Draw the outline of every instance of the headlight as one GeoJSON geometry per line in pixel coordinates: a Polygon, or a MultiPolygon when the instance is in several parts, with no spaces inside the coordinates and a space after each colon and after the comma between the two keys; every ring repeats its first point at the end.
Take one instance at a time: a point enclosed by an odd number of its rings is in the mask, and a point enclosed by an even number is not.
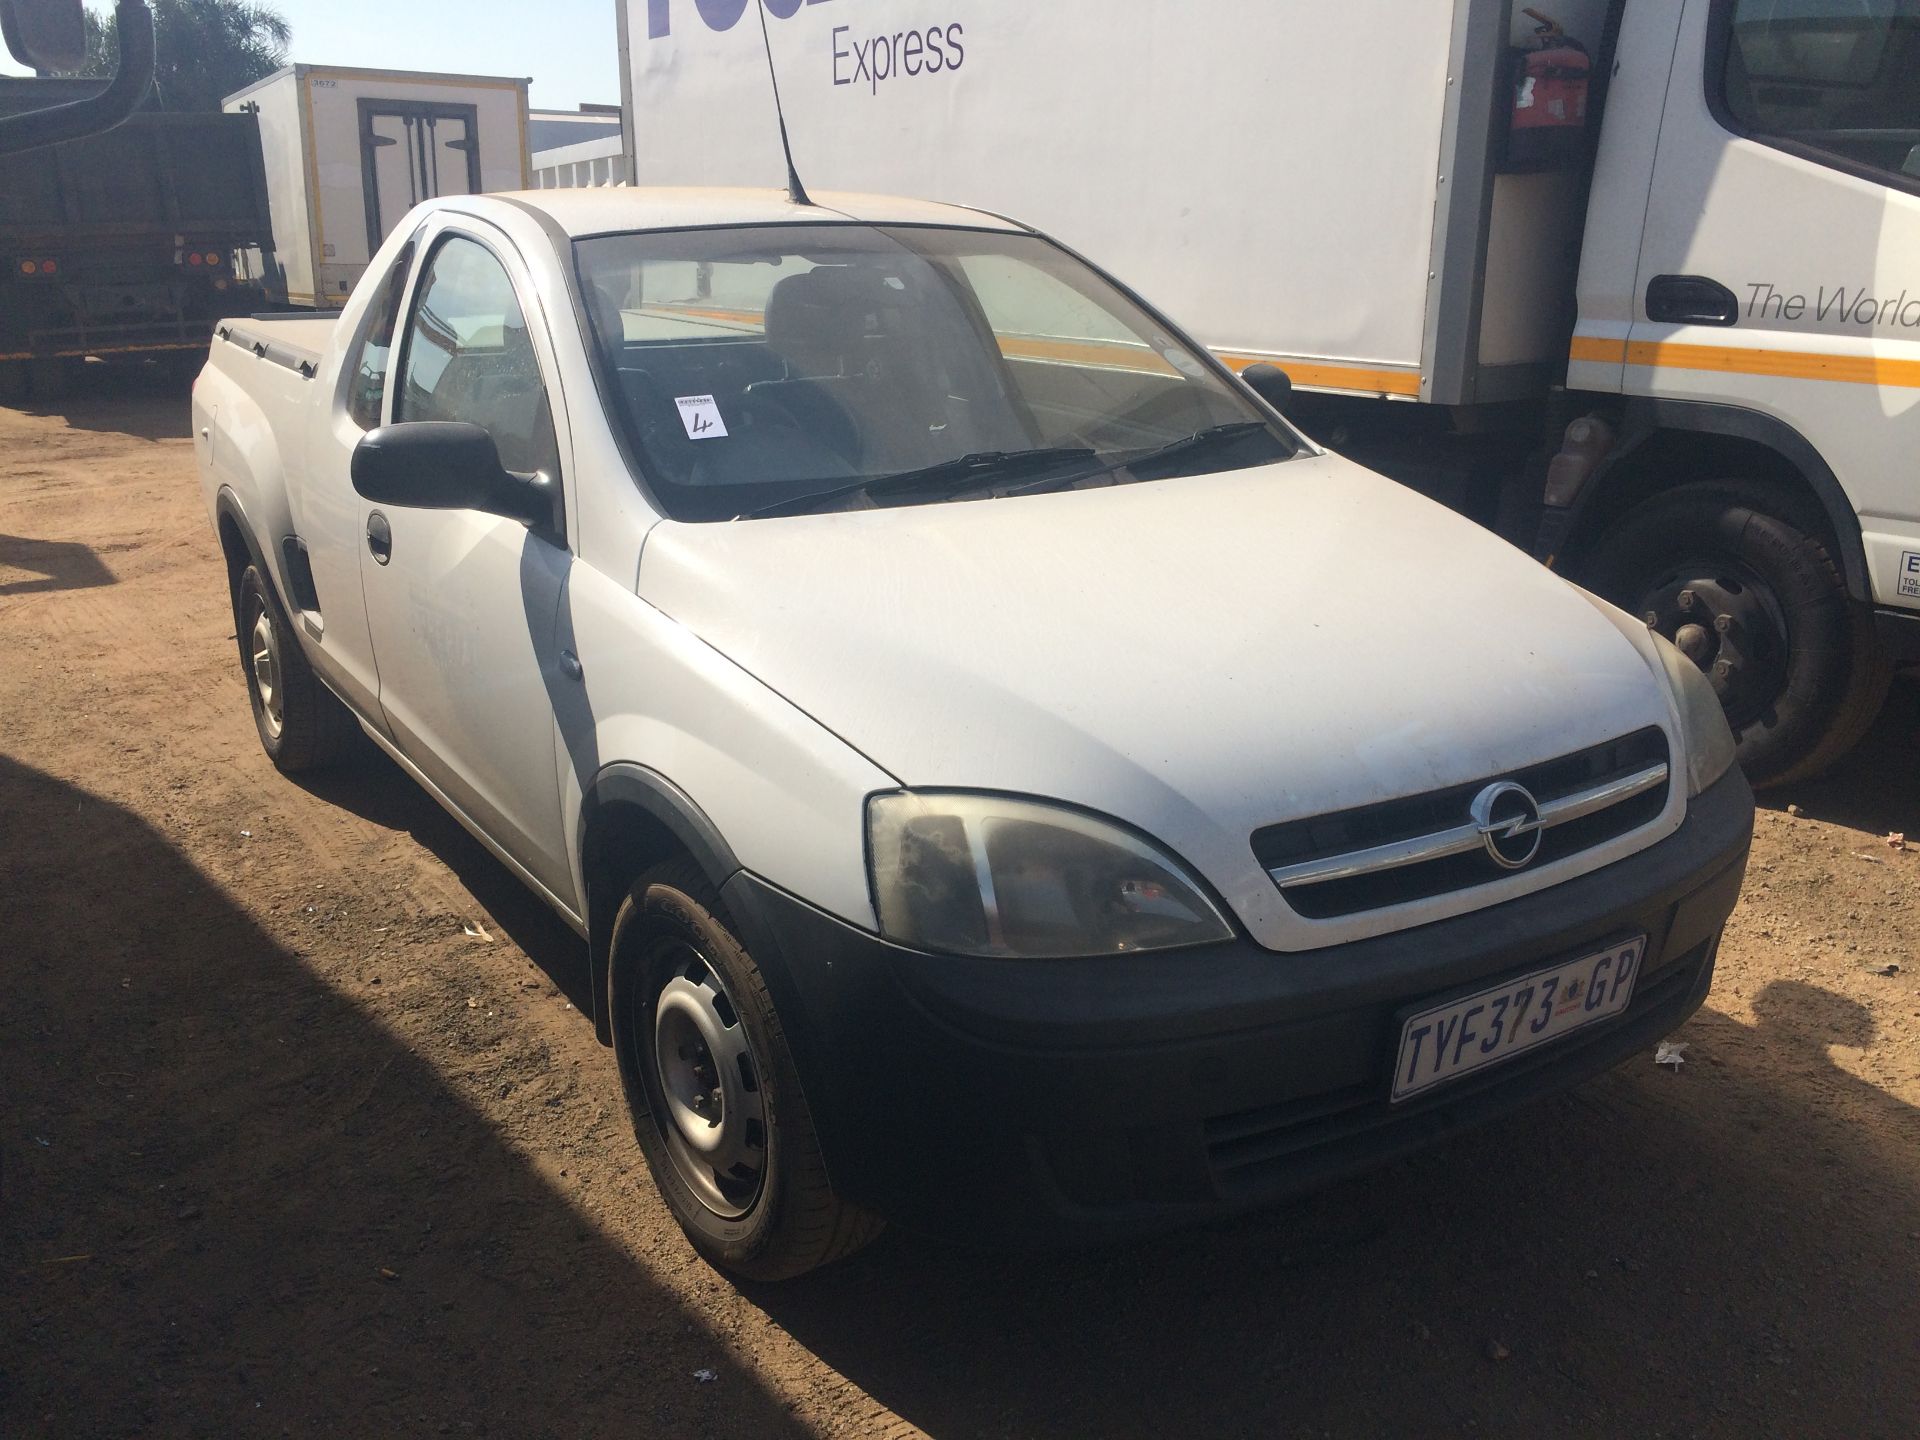
{"type": "Polygon", "coordinates": [[[1102,955],[1202,944],[1230,938],[1233,931],[1214,904],[1176,862],[1140,838],[1112,824],[1065,809],[1026,800],[971,793],[898,792],[872,797],[868,813],[874,895],[881,929],[889,939],[915,948],[976,955],[1045,958],[1102,955]]]}
{"type": "Polygon", "coordinates": [[[1690,797],[1699,795],[1722,776],[1733,763],[1736,745],[1718,697],[1701,670],[1668,640],[1656,632],[1649,631],[1664,665],[1680,717],[1681,737],[1686,753],[1690,797]]]}

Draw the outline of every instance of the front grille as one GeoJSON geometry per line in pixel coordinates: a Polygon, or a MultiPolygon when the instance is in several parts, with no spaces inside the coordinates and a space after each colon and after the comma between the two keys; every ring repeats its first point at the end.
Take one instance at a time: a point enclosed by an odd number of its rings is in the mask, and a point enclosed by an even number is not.
{"type": "Polygon", "coordinates": [[[1494,861],[1474,829],[1471,810],[1476,797],[1498,781],[1513,781],[1533,796],[1544,822],[1538,851],[1526,868],[1535,869],[1571,857],[1653,822],[1665,809],[1671,782],[1669,744],[1661,729],[1650,727],[1623,738],[1501,776],[1349,810],[1265,827],[1251,836],[1254,853],[1296,913],[1311,919],[1335,918],[1470,889],[1514,874],[1494,861]]]}

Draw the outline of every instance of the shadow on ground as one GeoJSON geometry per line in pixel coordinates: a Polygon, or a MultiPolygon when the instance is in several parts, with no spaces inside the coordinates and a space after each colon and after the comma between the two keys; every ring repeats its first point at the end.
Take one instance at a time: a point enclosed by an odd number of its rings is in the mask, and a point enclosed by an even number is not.
{"type": "Polygon", "coordinates": [[[1760,796],[1760,804],[1783,811],[1791,803],[1810,818],[1830,821],[1876,834],[1904,832],[1920,845],[1920,671],[1896,676],[1879,719],[1860,745],[1829,773],[1817,780],[1770,790],[1760,796]]]}
{"type": "Polygon", "coordinates": [[[71,367],[64,392],[54,399],[34,399],[15,406],[31,414],[60,416],[74,430],[121,434],[144,440],[187,439],[191,433],[191,395],[194,377],[205,362],[207,352],[202,348],[155,360],[91,361],[71,367]]]}
{"type": "MultiPolygon", "coordinates": [[[[1407,1435],[1819,1435],[1904,1438],[1919,1433],[1920,1113],[1836,1066],[1828,1048],[1869,1044],[1873,1021],[1855,1003],[1814,984],[1777,982],[1755,999],[1752,1027],[1706,1010],[1687,1027],[1690,1064],[1673,1074],[1642,1058],[1576,1092],[1382,1173],[1247,1220],[1117,1250],[1071,1255],[978,1254],[899,1235],[805,1284],[752,1291],[767,1316],[850,1381],[848,1415],[871,1415],[858,1390],[936,1437],[1407,1435]]],[[[429,1064],[272,941],[144,822],[75,788],[0,759],[0,1093],[6,1103],[0,1195],[0,1432],[771,1436],[792,1430],[784,1406],[708,1338],[697,1317],[549,1188],[429,1064]]],[[[420,839],[564,988],[581,984],[582,948],[494,859],[388,763],[373,759],[313,787],[325,799],[420,839]]]]}
{"type": "Polygon", "coordinates": [[[446,866],[530,960],[540,967],[585,1018],[594,1015],[586,943],[525,885],[373,743],[360,738],[352,763],[286,777],[329,805],[339,806],[385,829],[407,833],[446,866]]]}
{"type": "Polygon", "coordinates": [[[75,542],[51,541],[0,533],[0,570],[26,571],[26,579],[0,581],[0,597],[24,594],[99,587],[115,583],[116,578],[92,546],[75,542]]]}
{"type": "Polygon", "coordinates": [[[0,1434],[17,1435],[546,1434],[775,1435],[792,1428],[784,1410],[627,1254],[589,1227],[427,1064],[371,1016],[311,975],[141,819],[71,786],[0,758],[0,1092],[5,1104],[0,1159],[0,1434]],[[714,1384],[692,1380],[698,1366],[718,1371],[714,1384]]]}
{"type": "MultiPolygon", "coordinates": [[[[802,1285],[755,1289],[751,1296],[773,1320],[873,1398],[936,1437],[1373,1435],[1823,1435],[1907,1437],[1920,1432],[1920,1353],[1904,1340],[1920,1316],[1920,1113],[1834,1065],[1828,1048],[1871,1044],[1874,1022],[1858,1004],[1814,984],[1777,981],[1755,1000],[1755,1027],[1706,1009],[1685,1030],[1691,1063],[1679,1073],[1655,1069],[1648,1055],[1576,1092],[1400,1166],[1268,1214],[1132,1247],[1074,1255],[983,1255],[899,1235],[802,1285]]],[[[308,784],[325,799],[414,837],[435,853],[582,1008],[583,948],[506,870],[382,757],[308,784]]],[[[1886,782],[1847,767],[1835,791],[1867,798],[1886,782]]],[[[1896,712],[1875,744],[1904,734],[1896,712]]]]}

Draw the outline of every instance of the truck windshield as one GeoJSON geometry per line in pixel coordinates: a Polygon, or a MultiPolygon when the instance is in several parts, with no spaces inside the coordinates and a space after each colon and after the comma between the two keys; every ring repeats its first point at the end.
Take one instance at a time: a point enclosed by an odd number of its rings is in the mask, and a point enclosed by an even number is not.
{"type": "Polygon", "coordinates": [[[594,341],[643,476],[671,517],[690,520],[913,503],[1187,475],[1270,463],[1294,455],[1299,442],[1098,273],[1037,236],[983,231],[825,223],[607,235],[577,241],[576,256],[594,341]]]}

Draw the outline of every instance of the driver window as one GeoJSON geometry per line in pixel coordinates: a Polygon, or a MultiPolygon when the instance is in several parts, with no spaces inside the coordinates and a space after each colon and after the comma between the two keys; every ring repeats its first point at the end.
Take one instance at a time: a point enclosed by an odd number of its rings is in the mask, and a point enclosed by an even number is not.
{"type": "Polygon", "coordinates": [[[409,244],[402,249],[373,305],[356,354],[346,368],[350,376],[347,394],[347,410],[350,417],[363,431],[379,427],[393,334],[400,303],[413,255],[413,246],[409,244]]]}
{"type": "Polygon", "coordinates": [[[394,411],[394,421],[464,421],[482,426],[492,434],[504,468],[517,473],[557,473],[557,451],[548,398],[525,319],[502,263],[480,243],[455,235],[436,249],[418,288],[394,411]]]}

